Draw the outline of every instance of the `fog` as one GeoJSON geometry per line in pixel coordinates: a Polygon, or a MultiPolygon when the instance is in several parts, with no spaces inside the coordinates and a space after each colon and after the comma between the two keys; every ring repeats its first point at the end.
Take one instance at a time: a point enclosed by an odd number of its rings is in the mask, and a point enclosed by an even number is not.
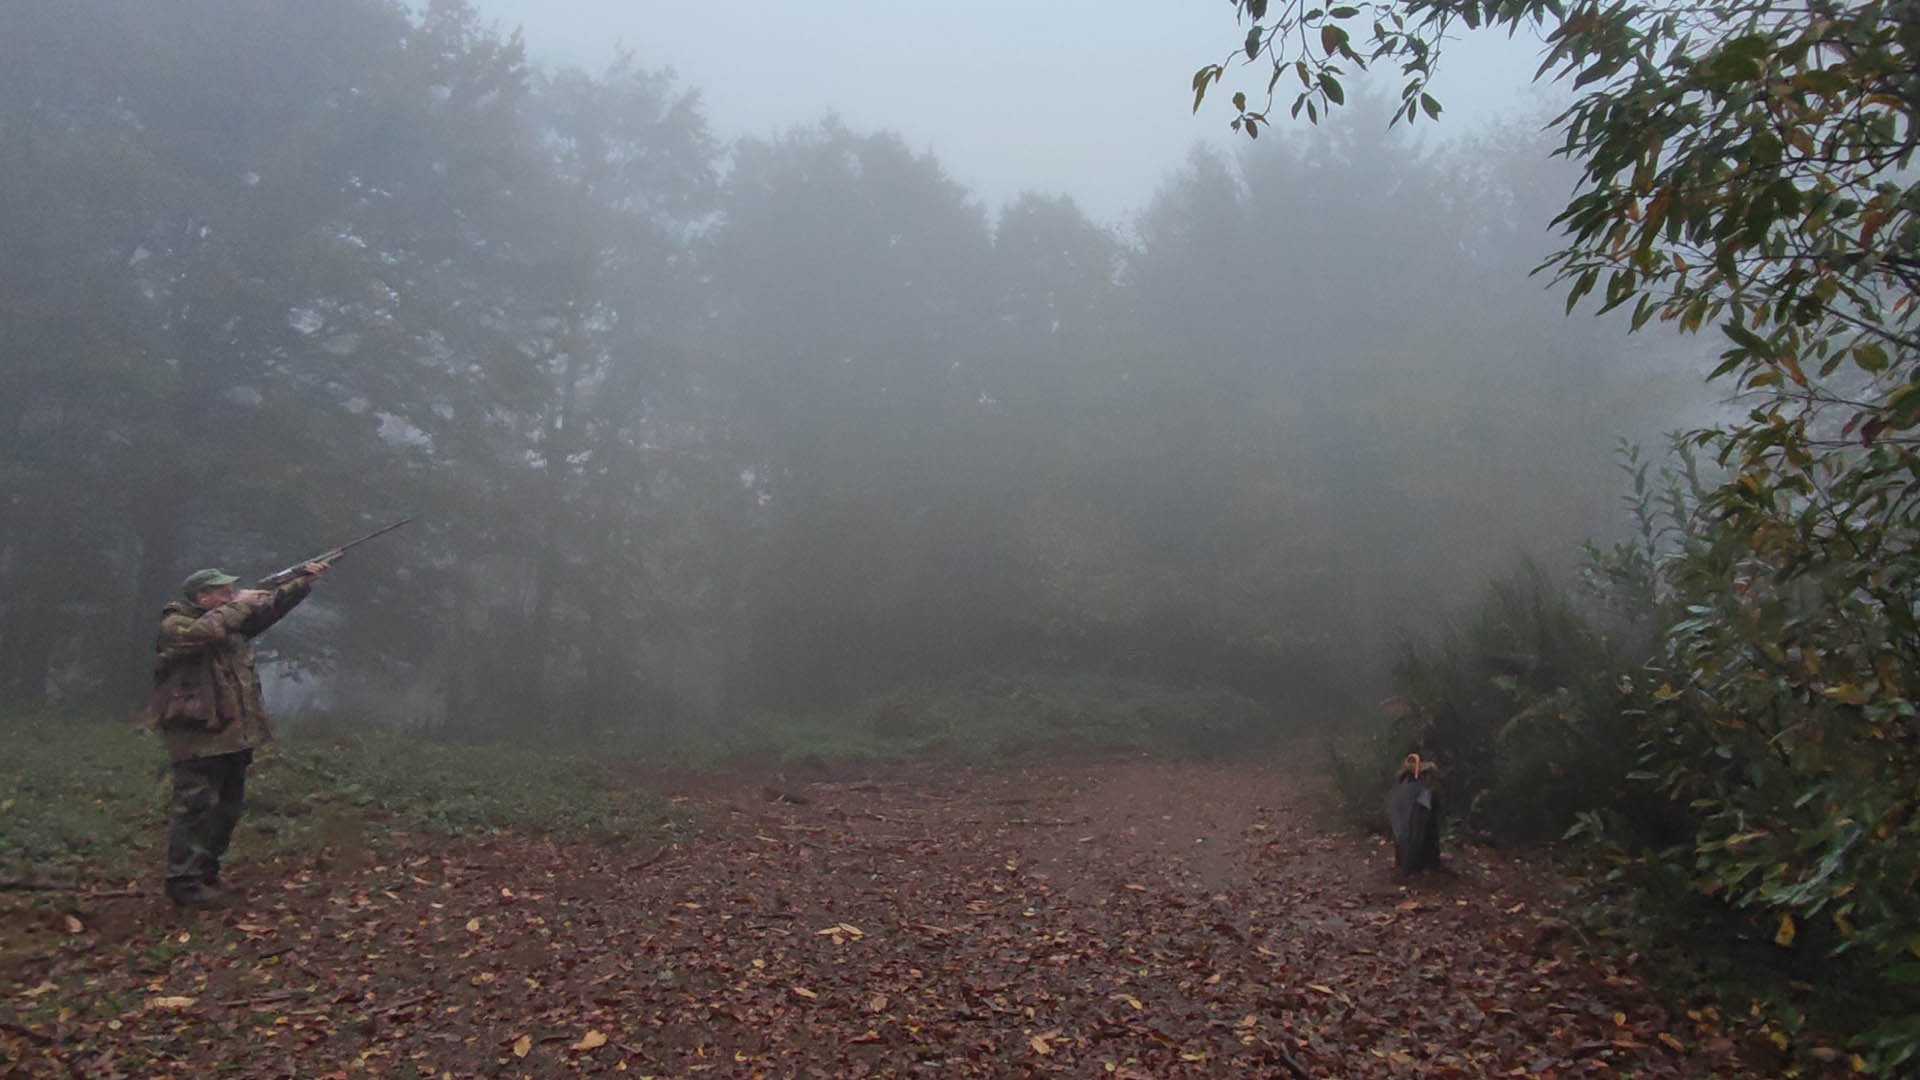
{"type": "Polygon", "coordinates": [[[980,673],[1051,672],[1232,689],[1273,712],[1336,720],[1382,693],[1397,640],[1453,613],[1524,558],[1571,575],[1582,542],[1618,528],[1615,447],[1697,420],[1709,402],[1684,344],[1564,308],[1536,267],[1574,178],[1533,123],[1522,49],[1467,53],[1447,136],[1387,126],[1385,105],[1363,99],[1324,125],[1276,125],[1256,142],[1227,141],[1222,110],[1191,111],[1190,75],[1237,39],[1229,6],[1074,5],[927,9],[788,6],[581,5],[190,2],[153,6],[78,0],[8,5],[0,15],[0,439],[0,699],[137,708],[157,612],[196,566],[257,576],[409,513],[415,524],[352,554],[263,645],[278,705],[451,735],[723,732],[754,714],[859,703],[980,673]]]}
{"type": "MultiPolygon", "coordinates": [[[[599,71],[627,52],[646,67],[669,69],[699,92],[703,114],[721,138],[763,137],[835,114],[855,129],[895,131],[912,150],[935,154],[944,170],[992,207],[1031,191],[1069,195],[1096,222],[1126,229],[1170,171],[1195,143],[1230,150],[1242,139],[1228,130],[1223,95],[1195,116],[1190,85],[1195,68],[1231,53],[1238,37],[1228,0],[1055,0],[1041,4],[996,0],[964,5],[876,4],[839,0],[799,5],[766,1],[713,6],[647,0],[479,0],[475,8],[498,33],[520,32],[533,62],[599,71]]],[[[1452,139],[1543,116],[1565,95],[1530,82],[1541,46],[1524,35],[1478,34],[1452,41],[1433,84],[1446,103],[1447,124],[1424,129],[1433,138],[1452,139]]],[[[1260,73],[1250,69],[1241,89],[1257,89],[1260,73]]]]}

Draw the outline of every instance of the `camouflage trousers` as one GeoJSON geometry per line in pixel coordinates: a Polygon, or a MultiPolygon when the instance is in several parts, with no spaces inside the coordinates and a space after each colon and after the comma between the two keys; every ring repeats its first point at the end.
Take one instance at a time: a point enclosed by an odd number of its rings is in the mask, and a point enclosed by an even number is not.
{"type": "Polygon", "coordinates": [[[166,887],[170,895],[200,886],[219,884],[220,862],[244,807],[245,776],[253,751],[244,750],[230,753],[184,759],[173,763],[173,793],[170,808],[171,823],[166,870],[166,887]]]}

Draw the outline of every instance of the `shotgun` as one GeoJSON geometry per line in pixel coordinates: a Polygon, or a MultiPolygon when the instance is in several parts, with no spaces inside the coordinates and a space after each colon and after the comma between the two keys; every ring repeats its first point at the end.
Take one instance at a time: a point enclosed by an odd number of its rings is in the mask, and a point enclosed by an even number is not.
{"type": "Polygon", "coordinates": [[[332,563],[350,549],[401,527],[411,521],[411,517],[407,517],[347,543],[302,560],[262,579],[255,584],[255,588],[272,590],[305,574],[305,565],[312,562],[332,563]]]}

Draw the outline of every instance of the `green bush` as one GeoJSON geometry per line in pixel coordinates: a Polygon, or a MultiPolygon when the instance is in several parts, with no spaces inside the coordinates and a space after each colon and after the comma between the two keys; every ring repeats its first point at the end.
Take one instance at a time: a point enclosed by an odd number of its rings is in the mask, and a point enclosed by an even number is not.
{"type": "Polygon", "coordinates": [[[1635,763],[1633,720],[1622,713],[1616,682],[1621,663],[1593,620],[1531,563],[1488,585],[1479,607],[1466,620],[1404,643],[1393,677],[1400,696],[1391,706],[1395,714],[1355,744],[1335,751],[1332,771],[1349,820],[1377,827],[1381,798],[1407,752],[1417,752],[1436,763],[1446,812],[1454,826],[1499,842],[1533,842],[1559,837],[1583,810],[1626,803],[1625,778],[1635,763]]]}
{"type": "Polygon", "coordinates": [[[1593,842],[1589,852],[1602,871],[1596,930],[1662,956],[1667,976],[1728,998],[1745,998],[1784,1040],[1822,1030],[1847,1035],[1869,1069],[1889,1074],[1920,1060],[1920,777],[1914,766],[1920,639],[1914,627],[1916,501],[1893,452],[1867,449],[1824,471],[1819,458],[1774,473],[1751,465],[1733,482],[1705,482],[1685,442],[1657,474],[1631,449],[1624,451],[1636,532],[1627,542],[1589,550],[1585,611],[1531,567],[1490,586],[1480,608],[1464,622],[1407,644],[1397,671],[1402,713],[1335,757],[1335,774],[1352,819],[1377,826],[1381,792],[1407,751],[1438,760],[1447,803],[1468,828],[1494,841],[1545,840],[1565,830],[1593,842]]]}
{"type": "MultiPolygon", "coordinates": [[[[1641,781],[1686,809],[1688,836],[1671,849],[1642,844],[1636,863],[1647,876],[1674,864],[1687,866],[1697,895],[1711,897],[1737,931],[1769,948],[1776,968],[1815,971],[1860,990],[1865,1007],[1847,1014],[1857,1049],[1882,1071],[1908,1068],[1920,1055],[1920,769],[1914,768],[1920,641],[1915,625],[1915,546],[1920,504],[1900,456],[1884,448],[1787,460],[1777,470],[1750,463],[1734,481],[1713,486],[1700,482],[1686,444],[1679,444],[1674,462],[1650,485],[1645,464],[1629,457],[1639,537],[1595,561],[1613,596],[1638,597],[1662,631],[1654,660],[1630,688],[1644,715],[1641,781]]],[[[1797,1025],[1799,1013],[1782,1009],[1781,1020],[1797,1025]]]]}

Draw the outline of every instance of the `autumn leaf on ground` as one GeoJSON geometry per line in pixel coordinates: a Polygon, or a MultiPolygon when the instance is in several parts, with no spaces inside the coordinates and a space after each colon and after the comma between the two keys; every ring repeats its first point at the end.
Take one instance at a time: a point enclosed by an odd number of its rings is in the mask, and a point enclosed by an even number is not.
{"type": "MultiPolygon", "coordinates": [[[[1373,840],[1315,833],[1257,801],[1288,785],[1247,767],[1133,761],[1052,772],[898,770],[904,783],[867,793],[871,818],[793,809],[807,843],[763,835],[768,826],[717,806],[695,858],[634,873],[636,851],[503,833],[446,847],[397,836],[394,869],[362,868],[356,881],[290,868],[286,885],[235,921],[139,922],[147,897],[77,913],[88,933],[61,934],[66,908],[38,907],[30,965],[0,997],[0,1032],[0,1060],[64,1035],[129,1077],[234,1073],[236,1046],[256,1046],[261,1066],[237,1066],[237,1078],[297,1059],[302,1077],[399,1076],[399,1062],[434,1063],[433,1075],[554,1075],[531,1051],[555,1052],[577,1069],[623,1061],[658,1076],[898,1074],[915,1060],[960,1072],[1034,1071],[1132,1080],[1293,1075],[1385,1080],[1415,1076],[1638,1075],[1653,1080],[1773,1074],[1743,1058],[1768,1032],[1695,1001],[1691,1013],[1603,960],[1581,957],[1554,939],[1523,949],[1511,906],[1548,918],[1565,909],[1555,883],[1530,867],[1457,848],[1460,877],[1389,890],[1373,840]],[[968,824],[1007,784],[1045,792],[1029,821],[983,831],[968,824]],[[1168,808],[1212,813],[1204,868],[1187,862],[1196,822],[1165,818],[1168,808]],[[1104,823],[1097,851],[1040,827],[1091,818],[1104,823]],[[1446,933],[1409,935],[1406,904],[1449,915],[1446,933]],[[251,1017],[258,1045],[221,1026],[229,1015],[251,1017]],[[756,1040],[731,1046],[708,1033],[737,1025],[756,1040]],[[908,858],[913,874],[854,873],[908,858]],[[1252,813],[1276,822],[1265,838],[1245,825],[1252,813]],[[1285,830],[1284,859],[1268,840],[1285,830]]],[[[1813,1061],[1804,1080],[1846,1080],[1847,1060],[1813,1061]]],[[[0,894],[0,917],[46,901],[0,894]]]]}
{"type": "Polygon", "coordinates": [[[571,1045],[570,1049],[577,1052],[585,1052],[590,1051],[606,1044],[607,1036],[596,1030],[590,1030],[577,1042],[571,1045]]]}

